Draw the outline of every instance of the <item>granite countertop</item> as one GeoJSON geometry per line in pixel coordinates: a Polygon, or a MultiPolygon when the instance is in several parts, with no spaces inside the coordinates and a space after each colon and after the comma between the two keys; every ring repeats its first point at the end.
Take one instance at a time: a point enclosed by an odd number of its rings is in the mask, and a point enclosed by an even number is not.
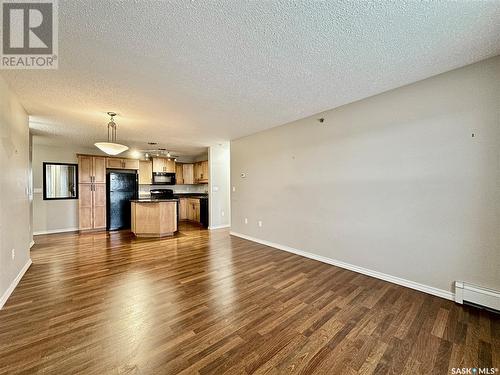
{"type": "Polygon", "coordinates": [[[142,198],[138,199],[131,199],[130,202],[143,203],[151,203],[168,202],[178,202],[178,200],[177,198],[169,199],[155,199],[145,198],[142,198]]]}
{"type": "Polygon", "coordinates": [[[206,193],[174,193],[174,196],[180,198],[198,198],[203,199],[208,198],[208,194],[206,193]]]}

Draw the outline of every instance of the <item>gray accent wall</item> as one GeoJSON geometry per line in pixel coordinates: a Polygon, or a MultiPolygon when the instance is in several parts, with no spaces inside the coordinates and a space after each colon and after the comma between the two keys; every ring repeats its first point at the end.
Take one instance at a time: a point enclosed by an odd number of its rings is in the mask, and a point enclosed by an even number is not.
{"type": "Polygon", "coordinates": [[[31,239],[30,218],[29,183],[29,134],[28,117],[15,94],[11,90],[4,79],[0,75],[0,309],[17,281],[22,275],[22,271],[29,267],[30,257],[29,247],[31,239]],[[15,254],[14,259],[12,255],[13,249],[15,254]]]}
{"type": "Polygon", "coordinates": [[[236,140],[231,142],[231,183],[232,231],[261,240],[267,241],[446,291],[452,292],[454,280],[463,280],[500,291],[500,56],[490,59],[291,123],[236,140]],[[316,120],[321,117],[326,118],[323,124],[316,120]]]}

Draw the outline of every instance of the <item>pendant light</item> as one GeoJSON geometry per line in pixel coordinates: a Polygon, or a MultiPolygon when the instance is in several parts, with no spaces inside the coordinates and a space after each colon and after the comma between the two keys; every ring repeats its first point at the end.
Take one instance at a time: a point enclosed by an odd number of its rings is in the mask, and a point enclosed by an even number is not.
{"type": "Polygon", "coordinates": [[[114,121],[114,117],[117,114],[113,112],[107,112],[110,117],[110,121],[107,126],[108,128],[108,142],[98,142],[93,144],[98,148],[104,152],[109,155],[117,155],[129,149],[127,146],[117,143],[116,142],[116,124],[114,121]]]}

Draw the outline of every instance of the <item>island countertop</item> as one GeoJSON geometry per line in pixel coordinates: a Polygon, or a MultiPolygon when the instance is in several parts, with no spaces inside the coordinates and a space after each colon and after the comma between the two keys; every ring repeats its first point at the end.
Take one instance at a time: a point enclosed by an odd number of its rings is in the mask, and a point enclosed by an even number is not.
{"type": "Polygon", "coordinates": [[[162,199],[141,198],[140,198],[138,199],[131,199],[130,202],[143,203],[149,203],[168,202],[176,202],[179,200],[178,198],[162,199]]]}
{"type": "Polygon", "coordinates": [[[137,200],[131,200],[131,227],[133,233],[138,237],[160,237],[173,235],[178,229],[177,225],[178,219],[177,213],[178,199],[139,199],[137,200]]]}

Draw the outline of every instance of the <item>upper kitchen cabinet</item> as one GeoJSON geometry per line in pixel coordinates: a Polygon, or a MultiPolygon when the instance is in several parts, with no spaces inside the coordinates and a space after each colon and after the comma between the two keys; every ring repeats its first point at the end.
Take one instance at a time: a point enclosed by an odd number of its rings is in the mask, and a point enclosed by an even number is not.
{"type": "Polygon", "coordinates": [[[104,157],[84,155],[78,155],[79,171],[79,183],[106,183],[106,158],[104,157]]]}
{"type": "Polygon", "coordinates": [[[183,180],[183,184],[194,184],[194,165],[191,163],[187,163],[189,164],[182,164],[182,170],[183,180]]]}
{"type": "Polygon", "coordinates": [[[177,163],[175,169],[177,170],[175,171],[176,175],[176,184],[184,184],[183,169],[183,164],[177,163]]]}
{"type": "Polygon", "coordinates": [[[194,175],[195,183],[208,183],[209,173],[208,161],[199,161],[201,162],[196,162],[194,165],[194,175]]]}
{"type": "Polygon", "coordinates": [[[139,161],[139,184],[143,185],[152,184],[153,165],[152,161],[146,160],[143,160],[139,161]]]}
{"type": "Polygon", "coordinates": [[[139,168],[139,160],[132,159],[112,158],[106,158],[106,167],[110,169],[121,169],[138,170],[139,168]]]}
{"type": "Polygon", "coordinates": [[[160,172],[175,173],[176,171],[176,164],[174,160],[163,158],[155,157],[157,158],[153,158],[152,167],[153,168],[153,172],[157,172],[162,173],[160,172]]]}

